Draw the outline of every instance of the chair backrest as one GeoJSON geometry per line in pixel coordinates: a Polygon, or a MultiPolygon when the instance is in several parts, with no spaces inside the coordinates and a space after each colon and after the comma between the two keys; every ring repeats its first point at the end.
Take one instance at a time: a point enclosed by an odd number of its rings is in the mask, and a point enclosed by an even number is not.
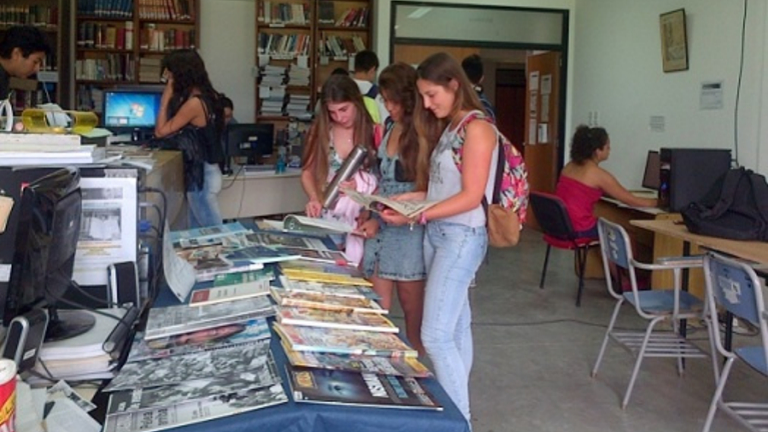
{"type": "Polygon", "coordinates": [[[602,254],[604,262],[611,262],[622,268],[629,269],[632,258],[632,253],[629,238],[626,232],[622,226],[611,222],[601,217],[598,222],[598,230],[602,254]]]}
{"type": "Polygon", "coordinates": [[[530,203],[533,209],[534,214],[538,222],[545,234],[561,239],[571,240],[575,239],[575,235],[570,218],[563,200],[555,195],[541,192],[530,191],[530,203]]]}
{"type": "MultiPolygon", "coordinates": [[[[752,267],[745,263],[728,258],[710,251],[705,257],[704,264],[706,294],[713,320],[716,324],[717,317],[716,313],[718,305],[735,316],[748,321],[760,329],[763,346],[766,350],[766,358],[768,362],[768,329],[764,315],[765,307],[761,283],[752,267]]],[[[719,332],[713,332],[717,334],[717,341],[718,347],[722,347],[719,332]]]]}

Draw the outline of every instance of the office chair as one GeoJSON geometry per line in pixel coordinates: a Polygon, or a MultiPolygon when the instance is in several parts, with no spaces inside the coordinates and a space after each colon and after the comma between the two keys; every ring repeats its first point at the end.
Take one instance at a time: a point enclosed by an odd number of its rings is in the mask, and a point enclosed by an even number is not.
{"type": "Polygon", "coordinates": [[[564,202],[558,197],[552,194],[532,191],[530,195],[530,201],[535,216],[544,234],[543,238],[547,245],[546,253],[539,287],[543,289],[544,285],[550,252],[552,247],[574,251],[576,259],[579,280],[576,301],[576,306],[580,306],[584,283],[583,276],[589,247],[599,244],[596,238],[577,238],[564,202]]]}
{"type": "Polygon", "coordinates": [[[678,375],[683,374],[683,358],[702,358],[711,356],[680,335],[680,320],[699,318],[704,318],[706,308],[702,301],[681,288],[682,270],[703,266],[702,257],[690,257],[668,258],[657,264],[649,264],[641,263],[633,259],[631,246],[628,235],[622,226],[600,218],[598,222],[598,226],[603,264],[606,275],[609,274],[609,262],[627,271],[631,285],[631,292],[614,291],[611,277],[605,278],[609,294],[617,300],[601,347],[591,375],[595,378],[610,338],[636,356],[631,378],[622,402],[622,409],[627,406],[643,359],[647,357],[677,358],[678,375]],[[670,270],[674,272],[674,288],[670,290],[639,290],[636,275],[636,269],[652,270],[670,270]],[[625,302],[629,303],[640,317],[648,321],[645,331],[616,331],[614,327],[621,307],[625,302]],[[673,331],[656,330],[656,326],[663,322],[671,322],[673,331]]]}
{"type": "Polygon", "coordinates": [[[765,310],[761,283],[753,269],[745,263],[726,258],[714,253],[709,253],[704,260],[707,307],[709,311],[708,319],[710,330],[710,338],[713,346],[713,364],[717,373],[718,362],[714,353],[714,347],[726,360],[722,371],[717,378],[717,384],[704,425],[703,432],[709,432],[718,407],[752,431],[766,431],[766,418],[768,418],[768,403],[726,402],[721,397],[735,360],[740,359],[764,377],[768,377],[768,327],[766,323],[765,310]],[[756,326],[760,332],[759,344],[736,348],[730,351],[724,347],[718,324],[718,307],[756,326]]]}

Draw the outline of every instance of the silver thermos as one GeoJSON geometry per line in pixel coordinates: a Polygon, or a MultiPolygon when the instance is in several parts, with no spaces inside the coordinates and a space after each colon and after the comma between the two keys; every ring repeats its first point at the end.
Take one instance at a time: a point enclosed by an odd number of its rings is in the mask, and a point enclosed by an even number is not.
{"type": "Polygon", "coordinates": [[[325,196],[323,203],[323,208],[332,209],[335,205],[340,193],[340,184],[351,179],[364,162],[368,152],[364,146],[356,145],[352,150],[326,189],[325,196]]]}

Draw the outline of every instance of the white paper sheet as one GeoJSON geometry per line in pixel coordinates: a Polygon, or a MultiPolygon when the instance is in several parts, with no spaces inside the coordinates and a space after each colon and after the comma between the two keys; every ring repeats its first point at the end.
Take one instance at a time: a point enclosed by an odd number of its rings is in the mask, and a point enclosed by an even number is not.
{"type": "Polygon", "coordinates": [[[47,432],[70,432],[74,431],[83,432],[101,432],[101,425],[97,422],[84,411],[78,407],[76,403],[68,399],[58,399],[49,413],[45,420],[47,432]]]}
{"type": "Polygon", "coordinates": [[[182,259],[175,253],[172,242],[170,230],[166,220],[163,236],[163,258],[164,276],[169,287],[174,294],[181,302],[185,302],[191,290],[195,283],[195,271],[191,264],[182,259]]]}

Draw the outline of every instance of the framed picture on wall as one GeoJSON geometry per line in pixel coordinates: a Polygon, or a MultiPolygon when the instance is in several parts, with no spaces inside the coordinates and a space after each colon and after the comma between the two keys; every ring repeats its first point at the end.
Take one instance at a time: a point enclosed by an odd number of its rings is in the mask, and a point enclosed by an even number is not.
{"type": "Polygon", "coordinates": [[[670,72],[688,70],[687,32],[686,31],[686,17],[684,9],[680,9],[665,13],[660,15],[660,28],[663,72],[670,72]]]}

